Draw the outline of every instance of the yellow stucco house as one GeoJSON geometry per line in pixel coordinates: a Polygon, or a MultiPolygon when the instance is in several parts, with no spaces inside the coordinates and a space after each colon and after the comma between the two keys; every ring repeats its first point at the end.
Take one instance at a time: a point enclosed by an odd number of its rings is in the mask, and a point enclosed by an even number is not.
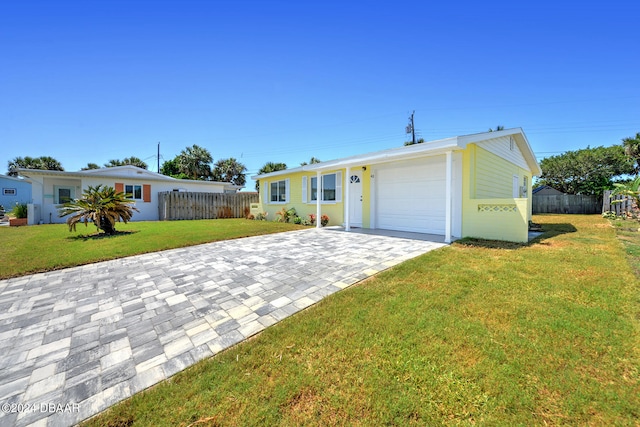
{"type": "Polygon", "coordinates": [[[528,222],[531,218],[531,195],[532,177],[542,173],[526,136],[520,127],[505,130],[460,136],[343,158],[251,177],[260,181],[260,204],[257,209],[268,214],[268,219],[276,219],[276,213],[283,208],[294,208],[301,217],[328,215],[330,219],[329,225],[339,225],[348,230],[354,227],[405,231],[441,235],[446,243],[461,237],[472,237],[520,242],[528,241],[528,222]]]}

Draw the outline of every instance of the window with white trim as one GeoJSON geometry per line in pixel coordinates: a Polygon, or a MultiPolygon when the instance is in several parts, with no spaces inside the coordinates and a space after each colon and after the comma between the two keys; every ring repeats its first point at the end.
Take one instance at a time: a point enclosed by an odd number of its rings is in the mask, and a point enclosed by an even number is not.
{"type": "MultiPolygon", "coordinates": [[[[324,175],[321,176],[322,182],[322,188],[321,201],[326,202],[337,202],[341,201],[341,192],[342,188],[341,177],[341,172],[337,172],[324,175]]],[[[313,202],[317,201],[317,195],[318,191],[317,186],[317,177],[311,177],[310,200],[313,202]]]]}
{"type": "Polygon", "coordinates": [[[288,180],[281,180],[279,181],[275,181],[270,183],[270,197],[269,199],[271,203],[287,203],[287,188],[288,180]]]}
{"type": "Polygon", "coordinates": [[[135,200],[142,200],[142,185],[125,185],[125,191],[124,191],[127,196],[128,197],[135,200]]]}
{"type": "Polygon", "coordinates": [[[54,186],[54,204],[63,204],[72,201],[75,197],[75,187],[59,186],[54,186]]]}

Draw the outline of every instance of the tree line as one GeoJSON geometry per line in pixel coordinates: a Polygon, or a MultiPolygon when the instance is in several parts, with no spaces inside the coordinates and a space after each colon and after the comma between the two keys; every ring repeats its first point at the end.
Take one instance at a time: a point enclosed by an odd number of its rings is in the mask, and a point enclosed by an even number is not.
{"type": "MultiPolygon", "coordinates": [[[[220,159],[212,165],[213,158],[209,150],[194,144],[193,146],[187,147],[172,159],[164,161],[159,173],[179,179],[201,180],[210,181],[227,182],[243,187],[246,183],[246,166],[234,158],[220,159]]],[[[27,156],[23,157],[17,157],[8,162],[8,176],[18,176],[18,169],[30,169],[64,171],[61,163],[53,157],[48,156],[34,157],[27,156]]],[[[148,170],[148,164],[134,155],[123,159],[111,159],[101,167],[107,168],[128,165],[132,165],[148,170]]],[[[266,162],[257,174],[267,173],[287,169],[287,165],[283,163],[266,162]]],[[[95,163],[89,163],[80,170],[101,169],[99,165],[95,163]]],[[[309,164],[320,163],[319,159],[311,157],[309,164]]],[[[256,182],[256,191],[259,191],[259,182],[256,182]]],[[[309,163],[302,162],[301,166],[309,163]]]]}
{"type": "MultiPolygon", "coordinates": [[[[611,190],[618,183],[630,181],[630,176],[640,174],[640,131],[635,136],[622,139],[622,144],[607,147],[601,146],[593,148],[589,147],[545,158],[540,161],[542,173],[536,182],[535,187],[546,185],[568,194],[584,194],[601,196],[605,190],[611,190]]],[[[234,158],[220,159],[212,165],[213,157],[207,148],[194,145],[183,149],[175,158],[165,161],[159,173],[179,179],[204,180],[226,182],[241,186],[246,184],[246,166],[234,158]]],[[[53,170],[64,171],[61,163],[50,156],[32,157],[17,157],[8,162],[8,176],[18,176],[17,168],[53,170]]],[[[148,170],[148,165],[142,160],[133,156],[122,159],[111,159],[102,167],[112,167],[126,165],[132,165],[148,170]]],[[[287,164],[280,162],[267,162],[258,170],[258,175],[287,169],[287,164]]],[[[96,163],[89,163],[82,170],[101,168],[96,163]]],[[[303,162],[299,165],[319,163],[319,159],[312,157],[309,162],[303,162]]],[[[261,184],[257,180],[255,188],[258,192],[261,184]]],[[[495,130],[501,130],[500,126],[495,130]]]]}
{"type": "Polygon", "coordinates": [[[536,187],[546,185],[568,194],[581,194],[602,196],[605,190],[613,190],[616,183],[622,183],[630,181],[630,176],[638,174],[640,170],[640,132],[633,137],[622,138],[622,145],[615,145],[607,147],[601,146],[593,148],[589,147],[545,158],[540,161],[540,165],[542,172],[536,183],[536,187]]]}

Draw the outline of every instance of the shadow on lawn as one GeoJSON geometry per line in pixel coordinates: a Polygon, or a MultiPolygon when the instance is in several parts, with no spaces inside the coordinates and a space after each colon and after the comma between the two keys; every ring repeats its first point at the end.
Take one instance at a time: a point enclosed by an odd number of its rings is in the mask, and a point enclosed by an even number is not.
{"type": "Polygon", "coordinates": [[[78,241],[80,240],[85,241],[90,241],[104,239],[116,238],[137,233],[140,231],[134,230],[130,231],[116,231],[115,234],[109,235],[109,234],[97,232],[92,234],[84,235],[70,236],[66,238],[67,240],[78,241]]]}
{"type": "Polygon", "coordinates": [[[452,244],[457,245],[475,247],[480,247],[494,249],[506,249],[510,250],[519,249],[541,243],[545,240],[550,239],[559,235],[576,232],[577,230],[572,224],[564,223],[555,224],[547,223],[542,225],[542,234],[530,240],[526,243],[521,243],[493,240],[489,240],[474,238],[464,238],[456,241],[452,244]]]}

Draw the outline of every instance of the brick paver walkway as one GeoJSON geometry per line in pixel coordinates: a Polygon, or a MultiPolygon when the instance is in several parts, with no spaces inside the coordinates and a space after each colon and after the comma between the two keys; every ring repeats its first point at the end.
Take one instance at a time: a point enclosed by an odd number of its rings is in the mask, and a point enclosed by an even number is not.
{"type": "Polygon", "coordinates": [[[191,365],[247,338],[284,318],[317,302],[326,296],[401,262],[444,245],[434,242],[325,230],[310,229],[298,231],[246,238],[148,254],[0,281],[0,426],[70,426],[97,413],[122,400],[169,377],[191,365]]]}

